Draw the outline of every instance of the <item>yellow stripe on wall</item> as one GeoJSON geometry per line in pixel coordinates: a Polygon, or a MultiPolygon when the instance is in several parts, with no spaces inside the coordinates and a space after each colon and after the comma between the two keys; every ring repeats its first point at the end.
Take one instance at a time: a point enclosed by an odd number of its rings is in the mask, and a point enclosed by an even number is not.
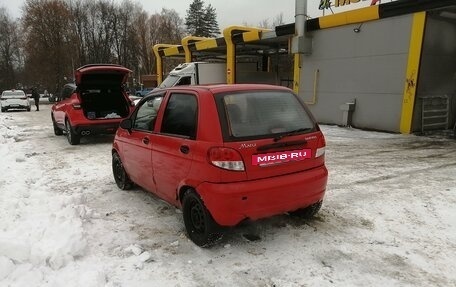
{"type": "Polygon", "coordinates": [[[400,126],[400,132],[407,134],[411,133],[415,99],[416,95],[418,75],[419,71],[422,47],[425,28],[426,16],[426,12],[414,13],[411,35],[407,68],[405,84],[403,98],[401,119],[400,126]]]}
{"type": "Polygon", "coordinates": [[[363,8],[349,11],[335,14],[321,17],[319,19],[319,25],[321,29],[340,26],[349,24],[358,23],[379,19],[379,9],[377,5],[363,8]]]}

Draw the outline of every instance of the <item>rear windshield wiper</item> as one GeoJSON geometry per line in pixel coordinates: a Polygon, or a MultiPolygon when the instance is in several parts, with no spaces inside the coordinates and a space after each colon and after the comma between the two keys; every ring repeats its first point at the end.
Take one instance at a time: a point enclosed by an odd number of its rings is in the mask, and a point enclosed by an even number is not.
{"type": "Polygon", "coordinates": [[[301,128],[299,129],[293,130],[279,135],[273,138],[274,142],[276,142],[283,138],[295,135],[300,133],[309,131],[313,129],[314,128],[301,128]]]}

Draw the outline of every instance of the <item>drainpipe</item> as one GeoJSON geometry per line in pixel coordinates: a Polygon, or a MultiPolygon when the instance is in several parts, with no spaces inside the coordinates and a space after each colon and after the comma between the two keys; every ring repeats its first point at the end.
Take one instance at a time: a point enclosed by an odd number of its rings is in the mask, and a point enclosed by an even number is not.
{"type": "Polygon", "coordinates": [[[306,17],[307,7],[307,0],[296,0],[295,3],[295,36],[304,36],[305,34],[306,17]]]}
{"type": "Polygon", "coordinates": [[[307,4],[307,0],[295,0],[295,35],[292,39],[291,44],[291,51],[294,55],[294,66],[293,89],[296,94],[300,93],[299,92],[300,75],[301,65],[301,54],[311,54],[312,43],[311,39],[306,37],[306,24],[307,4]]]}
{"type": "Polygon", "coordinates": [[[306,26],[307,0],[296,0],[295,5],[295,35],[292,40],[292,53],[305,54],[311,54],[312,42],[310,38],[306,36],[306,26]]]}

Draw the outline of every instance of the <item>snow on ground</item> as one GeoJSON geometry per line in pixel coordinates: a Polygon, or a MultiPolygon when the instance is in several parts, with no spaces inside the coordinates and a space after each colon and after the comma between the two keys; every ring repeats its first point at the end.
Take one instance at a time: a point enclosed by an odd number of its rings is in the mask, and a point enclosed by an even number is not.
{"type": "Polygon", "coordinates": [[[110,151],[112,136],[83,139],[80,146],[70,146],[63,136],[54,136],[50,119],[50,105],[43,105],[40,112],[7,112],[0,115],[0,286],[381,286],[456,286],[456,140],[370,132],[323,125],[327,141],[327,165],[330,173],[327,194],[322,210],[314,220],[307,221],[286,215],[245,223],[231,230],[219,244],[208,249],[199,248],[186,238],[181,212],[139,188],[124,192],[117,188],[112,177],[110,151]]]}

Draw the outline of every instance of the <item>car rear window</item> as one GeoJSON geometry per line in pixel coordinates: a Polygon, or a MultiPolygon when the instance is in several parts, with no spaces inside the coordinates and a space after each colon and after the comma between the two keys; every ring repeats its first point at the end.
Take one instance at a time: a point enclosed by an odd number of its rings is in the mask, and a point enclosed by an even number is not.
{"type": "Polygon", "coordinates": [[[224,115],[220,118],[226,118],[226,124],[225,133],[228,133],[228,138],[237,140],[241,138],[263,138],[296,131],[313,131],[316,125],[304,106],[293,93],[284,91],[250,91],[246,92],[227,94],[223,95],[219,108],[224,115]]]}
{"type": "Polygon", "coordinates": [[[5,91],[2,93],[2,97],[6,97],[4,98],[11,97],[20,97],[25,96],[25,93],[22,91],[5,91]]]}

